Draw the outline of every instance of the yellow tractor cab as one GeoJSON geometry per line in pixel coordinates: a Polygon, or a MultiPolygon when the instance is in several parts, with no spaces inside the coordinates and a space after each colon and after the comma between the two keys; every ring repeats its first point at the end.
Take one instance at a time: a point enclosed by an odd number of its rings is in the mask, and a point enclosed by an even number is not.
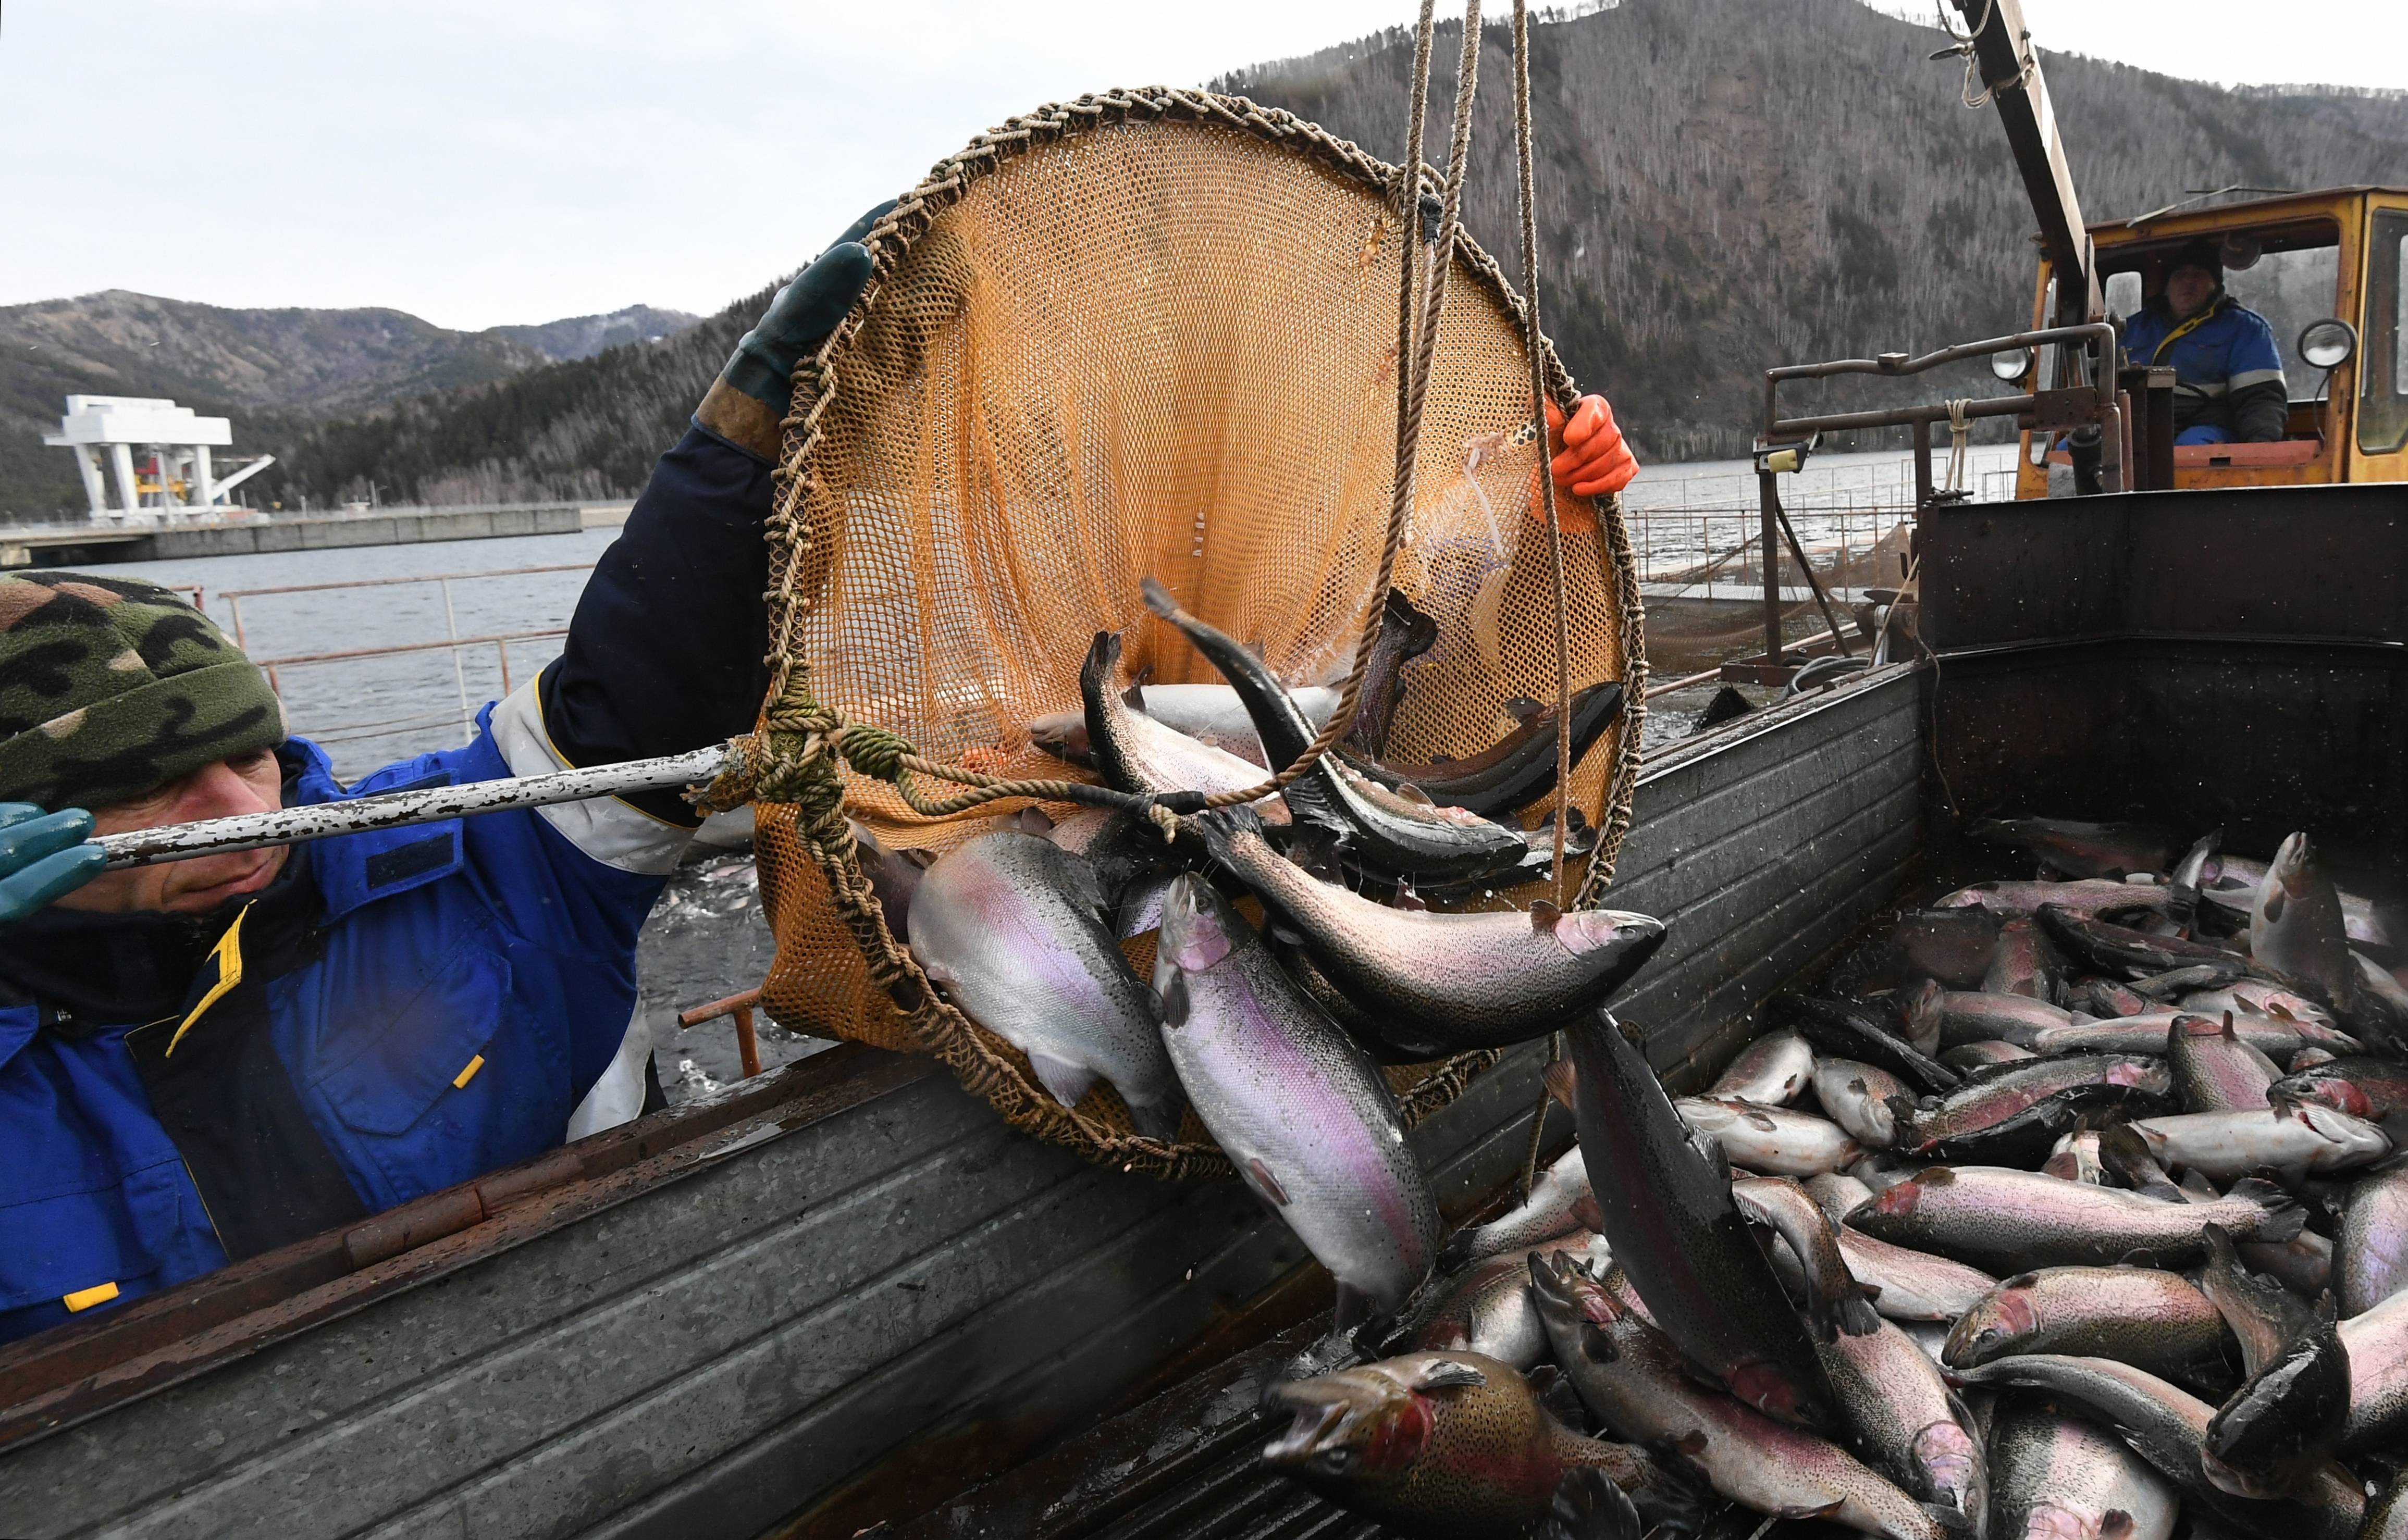
{"type": "MultiPolygon", "coordinates": [[[[2128,318],[2159,293],[2175,253],[2204,239],[2220,251],[2226,293],[2270,322],[2290,397],[2285,436],[2276,442],[2172,443],[2173,371],[2155,359],[2122,356],[2116,383],[2128,402],[2128,485],[2135,490],[2408,480],[2408,188],[2357,186],[2256,197],[2207,207],[2178,205],[2137,218],[2087,225],[2107,310],[2123,336],[2128,318]]],[[[2072,490],[2073,466],[2057,432],[2038,427],[2023,432],[2017,497],[2064,495],[2072,490]]],[[[2040,349],[2000,357],[1998,372],[2035,392],[2050,390],[2059,350],[2040,349]]],[[[2051,263],[2043,259],[2034,297],[2033,326],[2042,328],[2057,310],[2051,263]]]]}

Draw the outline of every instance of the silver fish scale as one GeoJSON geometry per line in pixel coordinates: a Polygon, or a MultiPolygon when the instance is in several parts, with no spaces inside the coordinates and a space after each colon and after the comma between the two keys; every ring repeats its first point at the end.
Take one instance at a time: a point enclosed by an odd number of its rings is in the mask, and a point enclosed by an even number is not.
{"type": "MultiPolygon", "coordinates": [[[[1168,912],[1154,977],[1168,1006],[1163,1038],[1196,1111],[1232,1162],[1336,1278],[1394,1309],[1431,1265],[1440,1227],[1435,1196],[1378,1073],[1365,1055],[1299,993],[1244,922],[1223,907],[1218,917],[1233,942],[1229,953],[1203,970],[1183,970],[1173,959],[1180,917],[1168,912]],[[1171,993],[1184,993],[1183,1013],[1171,993]]],[[[1182,886],[1217,907],[1221,901],[1189,878],[1182,886]]]]}

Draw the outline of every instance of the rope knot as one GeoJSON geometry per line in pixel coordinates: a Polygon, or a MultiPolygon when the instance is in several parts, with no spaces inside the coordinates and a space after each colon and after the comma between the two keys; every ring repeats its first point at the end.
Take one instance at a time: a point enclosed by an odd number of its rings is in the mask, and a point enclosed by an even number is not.
{"type": "Polygon", "coordinates": [[[843,725],[835,741],[846,763],[858,773],[885,781],[897,782],[905,767],[904,761],[917,754],[912,745],[899,734],[877,724],[855,721],[843,725]]]}

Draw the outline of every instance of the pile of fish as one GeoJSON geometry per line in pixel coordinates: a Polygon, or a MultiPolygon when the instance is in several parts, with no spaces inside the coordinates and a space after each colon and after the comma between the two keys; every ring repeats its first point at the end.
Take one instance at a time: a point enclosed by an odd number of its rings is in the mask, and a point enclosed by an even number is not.
{"type": "Polygon", "coordinates": [[[1775,996],[1757,1035],[1702,1096],[1669,1095],[1630,1037],[1601,1011],[1572,1020],[1548,1085],[1572,1109],[1578,1140],[1513,1210],[1449,1237],[1437,1273],[1393,1320],[1373,1321],[1270,1389],[1265,1409],[1286,1421],[1263,1460],[1398,1535],[1582,1539],[1701,1533],[1735,1540],[1854,1532],[1902,1540],[2167,1540],[2172,1536],[2408,1537],[2408,1102],[2399,934],[2374,906],[2335,888],[2303,834],[2258,863],[2133,827],[2024,820],[1972,825],[1975,836],[2040,858],[2036,880],[1979,883],[1880,925],[1811,992],[1775,996]]]}
{"type": "MultiPolygon", "coordinates": [[[[1550,863],[1553,830],[1525,830],[1512,816],[1555,787],[1557,714],[1533,706],[1479,756],[1416,766],[1381,760],[1406,660],[1434,644],[1438,628],[1400,595],[1391,596],[1348,745],[1277,794],[1193,818],[1176,842],[1127,810],[1088,810],[1057,825],[1039,815],[1013,815],[929,861],[856,831],[857,854],[891,929],[953,1005],[1022,1051],[1046,1091],[1068,1107],[1108,1087],[1143,1134],[1173,1138],[1190,1108],[1245,1180],[1336,1278],[1349,1319],[1395,1314],[1431,1273],[1441,1233],[1437,1202],[1381,1067],[1528,1041],[1597,1008],[1661,941],[1664,927],[1646,916],[1550,906],[1433,909],[1420,895],[1477,894],[1526,880],[1550,863]],[[1151,977],[1140,977],[1125,946],[1153,937],[1151,977]]],[[[1091,766],[1108,786],[1192,808],[1198,793],[1247,790],[1300,758],[1337,705],[1336,690],[1287,690],[1253,650],[1191,616],[1149,580],[1148,603],[1223,672],[1224,686],[1120,686],[1121,636],[1098,633],[1081,677],[1084,711],[1029,724],[1032,739],[1091,766]]],[[[1609,681],[1582,692],[1569,713],[1575,762],[1619,716],[1621,690],[1609,681]]]]}

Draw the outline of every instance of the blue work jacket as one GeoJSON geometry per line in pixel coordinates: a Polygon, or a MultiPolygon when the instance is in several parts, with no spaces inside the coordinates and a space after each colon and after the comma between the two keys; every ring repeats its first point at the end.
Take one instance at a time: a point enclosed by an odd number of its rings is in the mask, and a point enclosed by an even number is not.
{"type": "MultiPolygon", "coordinates": [[[[202,918],[47,910],[0,930],[0,1342],[150,1292],[534,1155],[639,1111],[649,1070],[649,1035],[634,1021],[638,932],[699,820],[670,791],[318,840],[297,848],[269,887],[202,918]]],[[[287,805],[322,803],[419,785],[479,781],[693,749],[748,728],[761,698],[769,467],[698,427],[667,455],[581,596],[561,660],[480,717],[473,742],[391,765],[345,789],[315,745],[294,738],[284,747],[287,805]]]]}
{"type": "Polygon", "coordinates": [[[2133,364],[2172,366],[2176,376],[2175,416],[2177,428],[2187,434],[2199,429],[2195,441],[2261,441],[2281,438],[2287,391],[2280,351],[2269,323],[2259,314],[2219,293],[2205,309],[2186,320],[2177,321],[2162,298],[2153,300],[2125,321],[2123,347],[2133,364]]]}

